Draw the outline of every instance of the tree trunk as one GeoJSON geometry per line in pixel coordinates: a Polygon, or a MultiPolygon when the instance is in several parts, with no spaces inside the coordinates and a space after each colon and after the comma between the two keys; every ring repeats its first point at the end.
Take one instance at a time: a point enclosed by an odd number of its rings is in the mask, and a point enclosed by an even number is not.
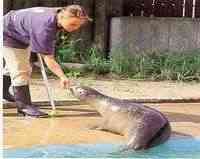
{"type": "Polygon", "coordinates": [[[98,48],[103,51],[106,51],[107,45],[107,33],[108,29],[107,31],[108,26],[107,19],[107,8],[106,8],[108,4],[108,0],[104,0],[100,1],[99,0],[95,0],[95,14],[94,18],[95,16],[94,22],[95,32],[95,36],[94,40],[97,47],[98,48]]]}
{"type": "Polygon", "coordinates": [[[109,52],[109,45],[110,27],[110,23],[111,17],[117,16],[121,16],[123,13],[123,0],[117,0],[119,1],[113,0],[106,0],[98,1],[100,0],[95,0],[95,13],[94,18],[95,16],[95,22],[94,26],[95,30],[95,37],[94,39],[95,43],[99,49],[105,52],[109,52]]]}

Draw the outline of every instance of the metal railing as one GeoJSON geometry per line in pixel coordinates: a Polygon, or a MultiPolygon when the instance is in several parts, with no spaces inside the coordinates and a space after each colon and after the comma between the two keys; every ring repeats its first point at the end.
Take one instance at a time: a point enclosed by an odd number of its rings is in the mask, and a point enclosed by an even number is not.
{"type": "Polygon", "coordinates": [[[191,17],[193,18],[200,17],[200,0],[149,0],[141,1],[143,0],[139,1],[132,1],[130,5],[130,1],[128,5],[124,5],[128,7],[128,11],[126,7],[124,9],[127,16],[127,12],[130,15],[135,16],[139,15],[143,16],[147,15],[148,16],[169,17],[191,17]]]}

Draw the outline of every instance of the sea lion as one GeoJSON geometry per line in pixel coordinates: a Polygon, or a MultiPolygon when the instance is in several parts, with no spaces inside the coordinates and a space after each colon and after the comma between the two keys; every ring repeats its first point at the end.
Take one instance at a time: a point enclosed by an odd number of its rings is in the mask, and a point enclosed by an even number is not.
{"type": "Polygon", "coordinates": [[[128,138],[127,148],[136,150],[145,149],[158,145],[166,141],[170,136],[171,132],[171,128],[169,123],[166,117],[160,112],[154,109],[139,103],[136,103],[130,100],[119,99],[110,97],[101,93],[96,90],[89,87],[83,86],[74,86],[69,89],[73,95],[81,101],[95,107],[98,112],[99,112],[103,119],[102,123],[98,128],[98,130],[103,130],[112,132],[127,136],[128,138]]]}

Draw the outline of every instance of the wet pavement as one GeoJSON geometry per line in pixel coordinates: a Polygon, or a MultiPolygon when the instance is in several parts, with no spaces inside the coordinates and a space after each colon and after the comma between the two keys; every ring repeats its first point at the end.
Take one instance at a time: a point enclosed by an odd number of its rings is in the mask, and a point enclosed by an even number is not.
{"type": "MultiPolygon", "coordinates": [[[[54,80],[50,80],[51,85],[53,88],[53,92],[56,100],[67,100],[63,106],[56,106],[57,110],[57,116],[50,118],[42,118],[38,119],[27,117],[21,117],[17,116],[15,106],[4,106],[4,127],[3,131],[4,139],[4,148],[18,148],[29,147],[37,145],[64,144],[79,144],[102,143],[125,143],[125,137],[107,132],[87,129],[99,121],[101,118],[94,108],[79,102],[69,94],[69,92],[58,87],[58,81],[54,80]]],[[[200,103],[190,103],[174,104],[166,103],[164,104],[146,104],[164,113],[169,119],[172,126],[173,136],[197,138],[200,137],[200,103]]],[[[110,87],[110,95],[121,98],[142,97],[166,97],[167,92],[169,95],[172,89],[173,98],[178,97],[174,95],[181,89],[181,86],[173,83],[164,83],[164,86],[160,83],[153,83],[148,84],[143,82],[143,87],[149,87],[157,91],[154,96],[150,90],[144,91],[140,91],[144,93],[134,94],[141,84],[141,83],[136,84],[136,82],[130,83],[125,87],[126,82],[122,82],[115,88],[112,81],[89,81],[87,84],[101,90],[107,94],[110,87]],[[157,92],[160,87],[160,94],[157,92]],[[120,97],[118,95],[120,91],[120,97]]],[[[33,80],[31,86],[31,92],[34,101],[46,101],[48,100],[45,88],[41,80],[33,80]]],[[[194,84],[182,87],[186,93],[181,92],[181,97],[185,97],[198,96],[200,91],[196,90],[193,90],[194,84]],[[193,89],[192,93],[187,92],[193,89]]],[[[42,111],[51,112],[51,106],[41,106],[42,111]]]]}

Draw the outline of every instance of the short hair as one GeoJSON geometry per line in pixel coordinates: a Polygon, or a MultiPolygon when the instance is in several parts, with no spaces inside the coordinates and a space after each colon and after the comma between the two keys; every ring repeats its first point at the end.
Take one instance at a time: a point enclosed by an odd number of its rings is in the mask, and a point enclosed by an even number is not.
{"type": "Polygon", "coordinates": [[[65,7],[64,7],[60,9],[61,13],[62,11],[66,11],[70,13],[71,15],[72,13],[72,16],[80,18],[83,18],[89,21],[93,21],[92,20],[88,15],[86,11],[82,6],[78,5],[70,5],[65,7]]]}

